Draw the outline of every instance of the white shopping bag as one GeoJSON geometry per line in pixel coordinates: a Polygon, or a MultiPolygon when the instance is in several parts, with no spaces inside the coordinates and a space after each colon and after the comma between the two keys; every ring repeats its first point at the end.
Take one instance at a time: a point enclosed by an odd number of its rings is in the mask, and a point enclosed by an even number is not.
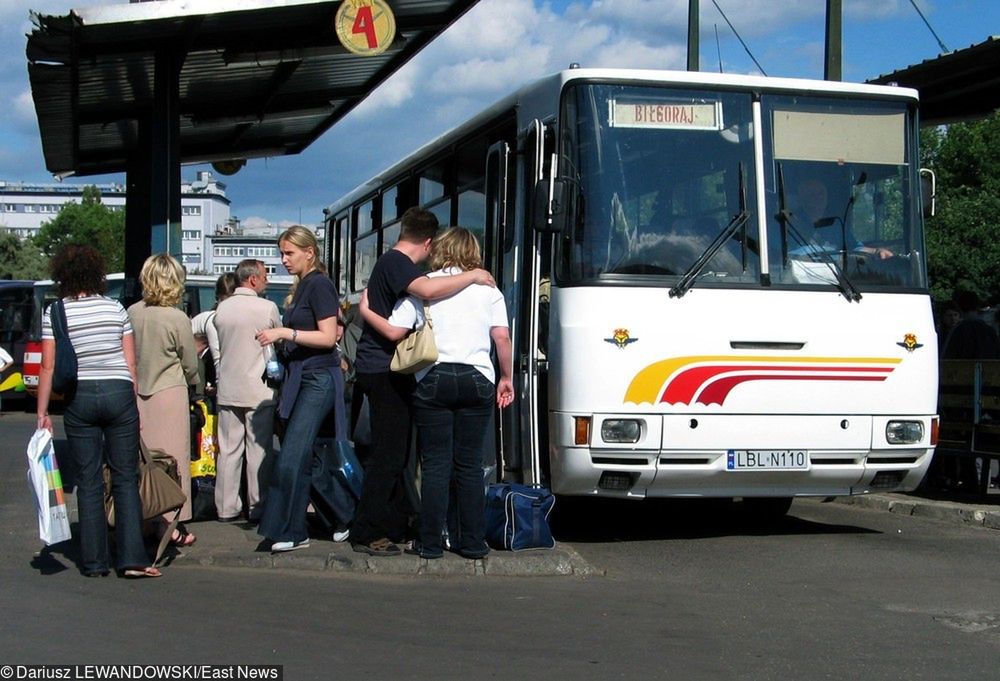
{"type": "Polygon", "coordinates": [[[40,539],[48,546],[71,538],[69,522],[59,467],[55,456],[54,445],[51,433],[45,429],[37,429],[31,439],[27,451],[29,467],[27,473],[29,485],[33,490],[37,508],[40,539]]]}

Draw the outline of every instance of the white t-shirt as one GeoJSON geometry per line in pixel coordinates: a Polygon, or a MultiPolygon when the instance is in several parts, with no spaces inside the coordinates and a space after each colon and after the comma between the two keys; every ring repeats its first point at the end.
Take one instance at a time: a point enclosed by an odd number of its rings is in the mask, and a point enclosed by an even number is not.
{"type": "MultiPolygon", "coordinates": [[[[491,381],[495,383],[495,372],[490,355],[491,345],[490,329],[494,327],[508,327],[507,312],[503,294],[497,288],[474,284],[449,297],[431,302],[429,308],[439,355],[437,363],[454,363],[472,365],[491,381]]],[[[423,300],[411,296],[398,301],[388,321],[393,326],[411,328],[423,326],[423,300]]],[[[457,267],[431,272],[428,277],[448,276],[462,273],[457,267]]],[[[430,367],[416,374],[416,380],[421,380],[429,372],[430,367]]]]}

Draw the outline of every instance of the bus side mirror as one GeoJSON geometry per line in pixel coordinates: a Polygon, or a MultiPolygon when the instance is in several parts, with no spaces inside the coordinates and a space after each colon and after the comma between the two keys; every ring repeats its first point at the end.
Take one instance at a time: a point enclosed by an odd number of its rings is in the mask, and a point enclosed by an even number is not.
{"type": "Polygon", "coordinates": [[[936,178],[935,174],[932,170],[925,168],[920,168],[920,179],[923,217],[933,217],[936,212],[936,178]]]}
{"type": "Polygon", "coordinates": [[[533,207],[533,225],[535,230],[544,233],[563,233],[569,221],[569,187],[565,181],[557,179],[549,181],[542,179],[536,184],[534,192],[533,207]],[[549,193],[551,186],[551,198],[549,193]]]}

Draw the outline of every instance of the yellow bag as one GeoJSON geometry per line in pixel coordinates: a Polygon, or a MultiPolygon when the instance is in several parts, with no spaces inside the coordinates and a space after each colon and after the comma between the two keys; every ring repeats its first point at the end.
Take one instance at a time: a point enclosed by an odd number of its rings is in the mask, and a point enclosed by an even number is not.
{"type": "Polygon", "coordinates": [[[197,436],[197,447],[196,452],[200,458],[191,461],[190,468],[192,478],[216,476],[216,459],[218,448],[216,429],[216,415],[210,412],[204,400],[198,400],[192,404],[192,409],[199,409],[202,414],[202,426],[197,436]]]}

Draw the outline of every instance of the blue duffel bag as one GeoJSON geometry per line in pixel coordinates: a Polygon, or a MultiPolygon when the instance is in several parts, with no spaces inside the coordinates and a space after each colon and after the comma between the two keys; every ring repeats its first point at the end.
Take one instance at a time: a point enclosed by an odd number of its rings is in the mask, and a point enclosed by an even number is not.
{"type": "Polygon", "coordinates": [[[549,527],[548,518],[556,500],[548,489],[517,484],[505,483],[488,486],[486,497],[486,538],[491,547],[500,550],[516,551],[526,549],[539,548],[552,549],[556,544],[549,527]]]}

